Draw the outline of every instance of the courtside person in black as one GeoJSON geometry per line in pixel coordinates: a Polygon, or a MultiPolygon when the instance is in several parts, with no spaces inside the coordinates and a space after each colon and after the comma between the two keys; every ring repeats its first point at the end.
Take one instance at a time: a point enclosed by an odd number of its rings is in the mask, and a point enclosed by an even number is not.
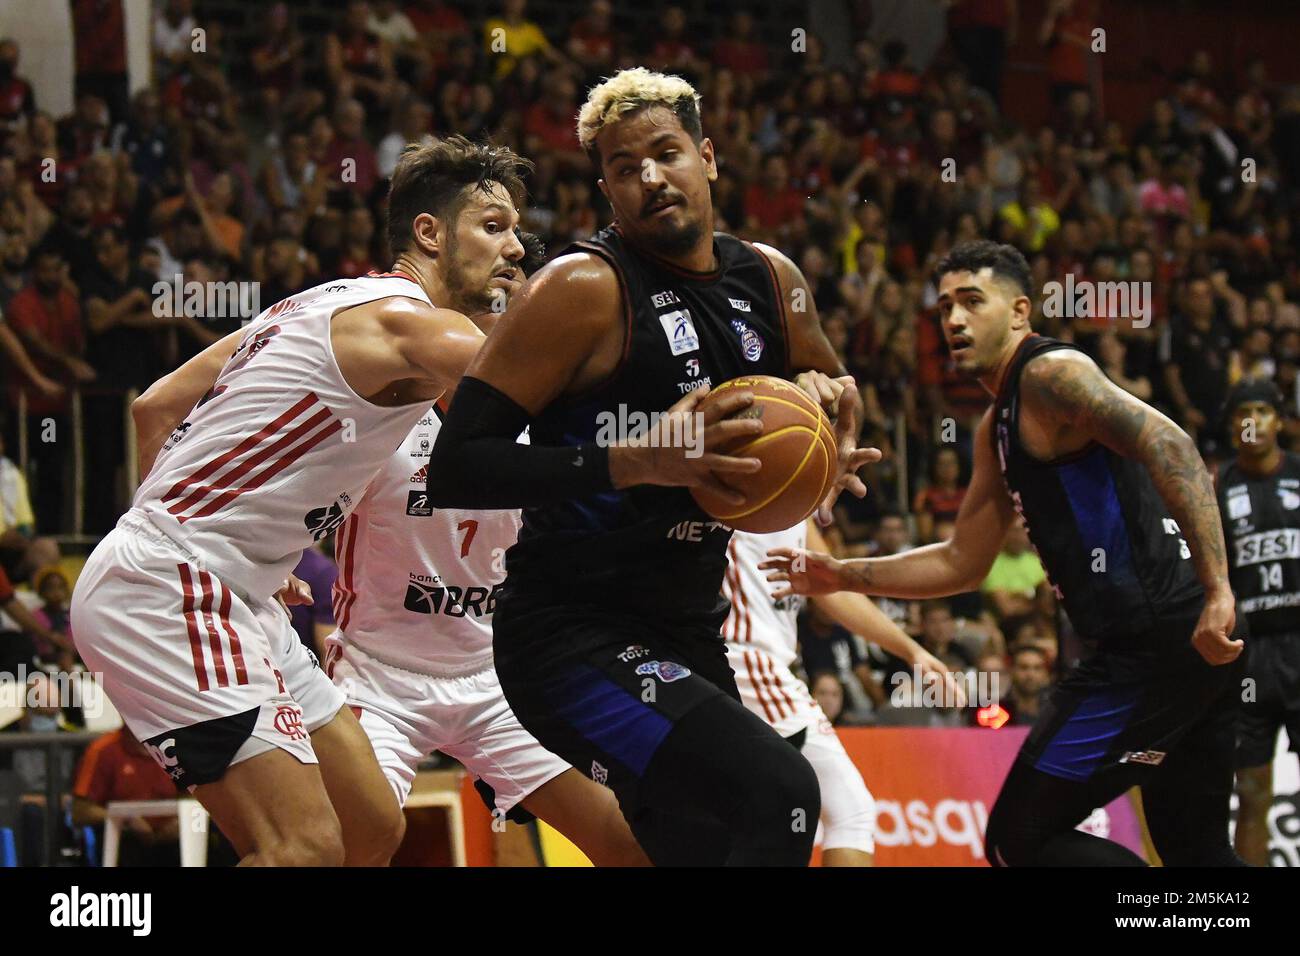
{"type": "Polygon", "coordinates": [[[1218,499],[1229,552],[1232,586],[1238,600],[1238,613],[1248,620],[1251,639],[1247,648],[1245,676],[1252,681],[1252,694],[1242,696],[1236,749],[1236,784],[1240,804],[1235,835],[1236,852],[1253,865],[1269,865],[1268,813],[1273,803],[1272,768],[1279,729],[1285,726],[1292,751],[1300,751],[1300,456],[1279,447],[1283,400],[1278,388],[1269,380],[1247,380],[1237,385],[1227,400],[1227,430],[1238,454],[1222,466],[1217,480],[1218,499]]]}
{"type": "Polygon", "coordinates": [[[709,387],[748,373],[792,377],[834,416],[840,451],[839,476],[824,511],[842,488],[866,493],[854,472],[879,453],[855,447],[859,399],[822,332],[805,278],[782,253],[714,232],[709,183],[717,177],[712,146],[700,129],[697,94],[683,79],[639,69],[623,71],[591,91],[579,117],[579,138],[591,156],[616,222],[539,271],[512,301],[457,390],[431,458],[429,496],[436,507],[523,507],[523,529],[506,556],[507,575],[494,613],[494,656],[504,692],[519,720],[548,748],[614,791],[637,839],[655,864],[806,865],[821,803],[816,779],[805,759],[740,704],[719,631],[728,606],[720,594],[730,530],[697,507],[687,488],[703,484],[742,504],[727,476],[760,468],[758,460],[718,454],[721,443],[762,429],[754,420],[733,417],[754,400],[748,391],[725,395],[705,413],[695,411],[709,387]],[[531,430],[528,446],[514,443],[524,426],[531,430]]]}
{"type": "Polygon", "coordinates": [[[1020,513],[1057,594],[1077,631],[1096,648],[1055,690],[1017,757],[988,820],[985,852],[993,865],[1141,865],[1142,859],[1116,843],[1073,829],[1094,810],[1139,784],[1152,841],[1165,865],[1241,865],[1227,840],[1237,694],[1240,690],[1242,639],[1239,633],[1213,484],[1192,441],[1173,422],[1109,381],[1093,362],[1074,346],[1036,335],[1029,328],[1032,300],[1028,264],[1014,247],[976,241],[955,248],[936,269],[944,335],[958,368],[976,377],[996,399],[977,429],[972,480],[950,541],[885,558],[840,562],[826,555],[779,550],[765,564],[788,593],[816,594],[845,589],[915,600],[972,590],[984,579],[1011,522],[1020,513]]]}

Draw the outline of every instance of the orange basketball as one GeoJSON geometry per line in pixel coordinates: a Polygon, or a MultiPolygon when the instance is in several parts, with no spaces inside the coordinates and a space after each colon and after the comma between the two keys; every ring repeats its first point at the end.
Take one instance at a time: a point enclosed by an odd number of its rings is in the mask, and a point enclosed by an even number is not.
{"type": "Polygon", "coordinates": [[[743,505],[731,505],[704,488],[691,488],[694,499],[706,513],[734,529],[756,533],[768,533],[793,527],[811,515],[830,489],[836,477],[838,456],[833,428],[823,408],[802,389],[789,381],[764,375],[738,377],[716,386],[698,407],[700,411],[730,390],[741,389],[754,392],[754,403],[734,416],[741,418],[758,417],[765,427],[761,435],[745,436],[717,451],[737,457],[754,457],[762,460],[762,468],[755,473],[722,475],[723,481],[747,497],[743,505]]]}

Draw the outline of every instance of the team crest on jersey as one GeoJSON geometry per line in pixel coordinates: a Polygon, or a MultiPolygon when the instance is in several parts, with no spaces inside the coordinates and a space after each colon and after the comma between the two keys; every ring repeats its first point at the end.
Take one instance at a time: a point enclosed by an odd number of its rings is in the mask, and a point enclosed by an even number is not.
{"type": "Polygon", "coordinates": [[[665,683],[670,683],[690,676],[691,671],[684,666],[670,661],[649,661],[640,665],[636,669],[636,673],[642,675],[652,675],[657,677],[665,683]]]}
{"type": "Polygon", "coordinates": [[[688,309],[680,309],[657,316],[670,346],[672,355],[676,356],[699,350],[699,339],[688,309]]]}
{"type": "Polygon", "coordinates": [[[764,343],[761,336],[740,319],[732,319],[730,324],[739,337],[743,353],[746,359],[752,362],[757,362],[761,358],[764,348],[764,343]]]}
{"type": "Polygon", "coordinates": [[[430,436],[426,434],[420,434],[410,446],[409,456],[413,458],[427,458],[430,456],[433,444],[430,436]]]}
{"type": "Polygon", "coordinates": [[[337,501],[326,508],[318,508],[308,512],[304,519],[304,525],[312,535],[314,541],[318,542],[324,539],[340,525],[346,517],[337,501]]]}

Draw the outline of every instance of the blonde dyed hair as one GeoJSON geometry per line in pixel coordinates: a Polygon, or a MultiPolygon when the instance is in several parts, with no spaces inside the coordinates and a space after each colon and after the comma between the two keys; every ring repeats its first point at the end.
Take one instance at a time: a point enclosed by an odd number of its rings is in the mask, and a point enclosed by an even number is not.
{"type": "Polygon", "coordinates": [[[577,116],[577,131],[580,144],[598,167],[599,157],[595,142],[599,132],[628,114],[649,107],[661,106],[676,114],[684,129],[698,142],[701,136],[700,115],[700,96],[691,84],[679,76],[654,72],[642,66],[620,71],[592,89],[577,116]]]}

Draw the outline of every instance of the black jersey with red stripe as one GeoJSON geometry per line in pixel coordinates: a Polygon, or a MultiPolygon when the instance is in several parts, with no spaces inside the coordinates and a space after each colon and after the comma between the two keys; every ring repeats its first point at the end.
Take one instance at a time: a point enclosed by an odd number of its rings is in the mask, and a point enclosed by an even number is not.
{"type": "MultiPolygon", "coordinates": [[[[529,427],[533,444],[558,446],[621,440],[695,388],[753,374],[789,376],[785,310],[770,261],[750,244],[723,233],[713,235],[718,269],[703,273],[684,270],[631,246],[614,225],[565,251],[594,253],[612,267],[621,286],[625,326],[623,358],[609,379],[583,395],[563,397],[544,409],[529,427]]],[[[519,542],[507,553],[507,578],[501,601],[598,604],[676,618],[725,616],[728,603],[719,595],[731,530],[702,511],[686,489],[645,485],[523,510],[519,542]]]]}

